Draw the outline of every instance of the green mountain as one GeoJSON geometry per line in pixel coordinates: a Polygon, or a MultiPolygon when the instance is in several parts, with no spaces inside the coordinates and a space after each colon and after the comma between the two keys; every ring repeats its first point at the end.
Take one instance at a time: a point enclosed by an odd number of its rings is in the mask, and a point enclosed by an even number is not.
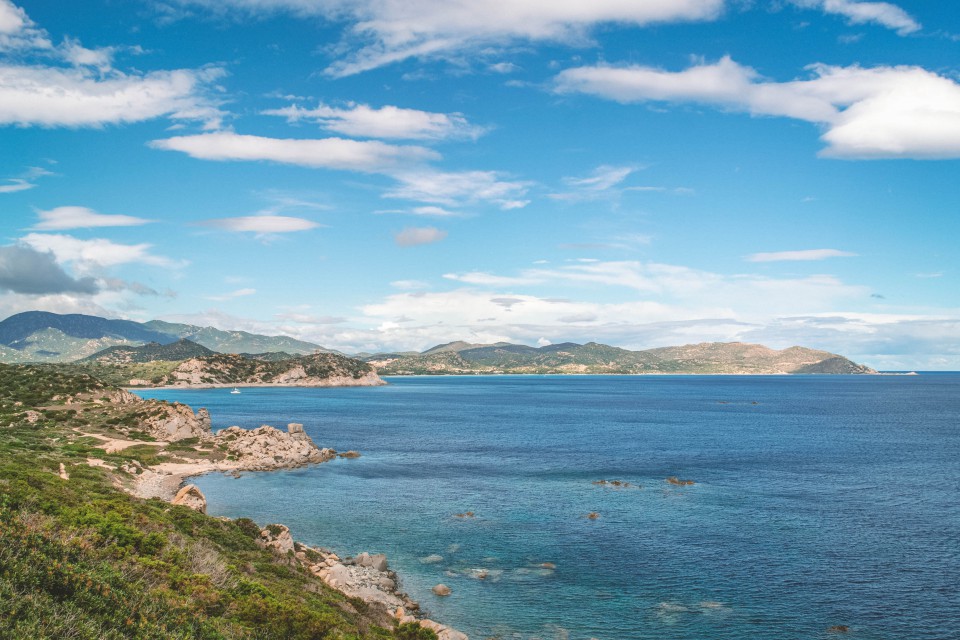
{"type": "Polygon", "coordinates": [[[172,323],[154,320],[142,325],[150,329],[174,336],[178,339],[187,339],[220,353],[251,353],[284,352],[296,355],[305,355],[317,352],[330,352],[321,346],[286,336],[267,336],[241,331],[227,331],[209,327],[172,323]]]}
{"type": "Polygon", "coordinates": [[[96,353],[81,360],[80,362],[95,362],[101,364],[119,364],[142,363],[160,361],[180,361],[192,358],[213,355],[214,351],[187,339],[183,339],[167,344],[160,344],[156,342],[151,342],[139,347],[125,346],[113,346],[96,353]]]}
{"type": "Polygon", "coordinates": [[[586,344],[564,343],[539,347],[502,343],[490,345],[476,345],[463,342],[456,342],[438,346],[415,355],[397,354],[379,354],[362,358],[375,366],[382,375],[511,373],[562,374],[735,374],[820,373],[851,374],[876,373],[871,369],[836,354],[800,347],[776,350],[760,345],[741,343],[709,343],[633,351],[592,342],[586,344]]]}
{"type": "Polygon", "coordinates": [[[0,362],[14,363],[29,362],[67,362],[84,359],[110,347],[118,346],[137,347],[152,343],[162,346],[185,339],[216,352],[241,353],[286,352],[297,356],[327,351],[318,345],[298,340],[288,336],[268,336],[239,331],[224,331],[215,328],[155,321],[141,323],[125,320],[115,320],[80,314],[64,315],[46,312],[32,311],[14,315],[0,322],[0,362]]]}

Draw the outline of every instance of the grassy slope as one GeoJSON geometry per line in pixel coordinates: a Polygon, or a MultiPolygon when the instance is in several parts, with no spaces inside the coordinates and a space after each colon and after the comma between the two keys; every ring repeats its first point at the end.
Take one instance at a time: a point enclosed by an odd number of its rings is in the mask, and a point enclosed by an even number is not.
{"type": "Polygon", "coordinates": [[[420,628],[389,631],[375,625],[380,618],[356,600],[350,600],[254,542],[260,528],[250,520],[225,521],[156,500],[140,501],[114,488],[106,470],[86,465],[86,457],[98,457],[115,466],[131,459],[145,461],[153,447],[135,447],[113,455],[91,447],[94,439],[75,436],[72,427],[109,429],[112,407],[81,406],[82,415],[58,405],[57,397],[84,391],[97,394],[105,385],[87,375],[63,373],[55,367],[0,366],[0,621],[0,638],[79,638],[88,639],[139,638],[430,638],[420,628]],[[41,416],[36,423],[27,422],[24,410],[39,407],[41,416]],[[60,463],[66,464],[71,479],[65,481],[57,475],[60,463]]]}

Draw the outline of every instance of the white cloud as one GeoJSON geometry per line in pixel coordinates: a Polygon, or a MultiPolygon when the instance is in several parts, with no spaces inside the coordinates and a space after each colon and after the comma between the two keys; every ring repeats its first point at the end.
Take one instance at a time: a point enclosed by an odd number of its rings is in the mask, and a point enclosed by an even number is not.
{"type": "Polygon", "coordinates": [[[101,214],[89,208],[77,206],[63,206],[48,210],[37,210],[39,221],[31,229],[48,231],[87,228],[137,226],[150,223],[150,220],[124,215],[109,215],[101,214]]]}
{"type": "Polygon", "coordinates": [[[478,171],[444,172],[431,169],[422,169],[415,171],[399,171],[392,174],[400,184],[386,192],[385,196],[455,206],[464,202],[469,203],[483,201],[493,203],[505,210],[524,207],[528,202],[522,199],[530,186],[530,182],[503,180],[500,173],[493,171],[478,171]]]}
{"type": "Polygon", "coordinates": [[[408,227],[399,232],[395,236],[395,241],[398,246],[404,247],[408,247],[434,243],[442,240],[447,236],[447,232],[433,227],[408,227]]]}
{"type": "Polygon", "coordinates": [[[598,167],[588,177],[564,177],[563,182],[573,190],[567,192],[548,194],[551,199],[569,201],[579,201],[596,199],[618,194],[620,190],[613,190],[636,170],[635,167],[602,165],[598,167]]]}
{"type": "Polygon", "coordinates": [[[106,239],[82,240],[68,235],[31,233],[21,239],[22,243],[38,251],[53,253],[58,263],[72,263],[77,271],[86,272],[101,267],[109,267],[132,263],[144,264],[161,267],[176,267],[184,264],[165,257],[150,254],[151,245],[146,243],[132,245],[118,244],[106,239]]]}
{"type": "Polygon", "coordinates": [[[0,0],[0,50],[48,49],[52,48],[52,44],[43,30],[39,30],[23,9],[15,5],[9,0],[0,0]]]}
{"type": "Polygon", "coordinates": [[[117,71],[105,78],[86,69],[2,64],[0,68],[0,125],[60,127],[96,127],[104,125],[137,122],[164,116],[184,120],[202,120],[209,126],[218,126],[222,115],[207,94],[209,84],[224,74],[220,69],[157,71],[145,74],[123,74],[117,71]]]}
{"type": "Polygon", "coordinates": [[[446,114],[389,106],[374,108],[367,105],[350,103],[347,108],[336,108],[321,104],[316,109],[306,109],[295,105],[284,108],[265,111],[264,114],[286,117],[289,122],[307,120],[315,122],[325,129],[353,137],[430,140],[461,139],[475,139],[484,133],[484,128],[470,124],[462,114],[456,113],[446,114]]]}
{"type": "Polygon", "coordinates": [[[417,280],[398,280],[390,283],[391,287],[402,290],[412,290],[425,289],[429,288],[429,284],[425,282],[417,280]]]}
{"type": "Polygon", "coordinates": [[[442,57],[468,50],[478,50],[487,46],[527,40],[532,41],[546,40],[571,44],[587,44],[591,29],[597,25],[613,23],[641,26],[658,23],[711,20],[719,16],[724,7],[724,0],[595,0],[588,2],[573,0],[488,0],[484,2],[465,0],[358,0],[350,3],[339,0],[179,0],[181,4],[199,5],[232,16],[240,9],[253,13],[285,11],[305,17],[321,17],[333,20],[346,20],[352,23],[351,35],[359,44],[359,50],[330,66],[326,72],[336,76],[351,75],[413,57],[442,57]]]}
{"type": "Polygon", "coordinates": [[[208,220],[197,224],[218,229],[235,232],[251,232],[259,234],[272,234],[304,231],[320,227],[318,223],[307,219],[295,217],[272,215],[256,215],[254,216],[246,216],[208,220]]]}
{"type": "Polygon", "coordinates": [[[213,301],[225,301],[237,298],[250,296],[256,294],[256,289],[250,288],[242,288],[223,294],[211,296],[207,296],[206,299],[213,301]]]}
{"type": "Polygon", "coordinates": [[[218,132],[188,136],[182,136],[153,141],[149,144],[156,149],[180,151],[199,159],[225,161],[268,161],[317,168],[349,170],[368,172],[383,172],[389,169],[439,157],[436,153],[423,147],[390,145],[379,141],[360,141],[337,138],[309,139],[281,139],[239,134],[231,132],[218,132]]]}
{"type": "Polygon", "coordinates": [[[753,70],[725,57],[715,64],[700,63],[678,73],[638,66],[613,67],[604,65],[567,69],[556,77],[556,91],[563,93],[583,93],[628,103],[650,101],[699,102],[758,115],[787,117],[819,124],[826,128],[822,138],[828,144],[822,155],[847,158],[960,158],[960,83],[918,67],[839,67],[820,64],[809,66],[812,78],[785,82],[766,81],[753,70]]]}
{"type": "Polygon", "coordinates": [[[904,10],[898,6],[887,2],[870,2],[854,0],[792,0],[794,4],[806,8],[812,8],[821,10],[825,13],[839,15],[846,17],[850,23],[855,25],[871,23],[875,23],[896,31],[901,35],[913,33],[921,29],[921,25],[904,10]]]}
{"type": "Polygon", "coordinates": [[[748,255],[745,259],[751,262],[799,261],[817,261],[835,257],[854,257],[858,254],[834,249],[814,249],[812,250],[804,250],[773,252],[765,252],[748,255]]]}
{"type": "Polygon", "coordinates": [[[8,184],[0,185],[0,193],[13,193],[31,189],[37,186],[23,179],[7,179],[8,184]]]}

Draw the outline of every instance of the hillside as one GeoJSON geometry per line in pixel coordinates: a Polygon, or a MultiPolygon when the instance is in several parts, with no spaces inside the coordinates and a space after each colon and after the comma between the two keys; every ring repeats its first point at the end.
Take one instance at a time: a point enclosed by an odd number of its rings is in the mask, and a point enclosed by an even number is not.
{"type": "Polygon", "coordinates": [[[333,386],[368,386],[384,384],[372,366],[361,361],[330,353],[321,353],[280,360],[256,360],[233,354],[216,354],[185,360],[174,367],[158,380],[149,381],[150,384],[196,386],[235,386],[273,384],[277,385],[318,387],[333,386]]]}
{"type": "Polygon", "coordinates": [[[151,342],[139,347],[127,346],[118,346],[110,347],[81,360],[80,362],[95,362],[101,364],[118,364],[141,363],[160,361],[180,361],[196,357],[201,357],[213,355],[214,351],[187,339],[182,339],[168,344],[162,344],[151,342]]]}
{"type": "Polygon", "coordinates": [[[137,347],[152,343],[162,346],[185,339],[215,352],[234,353],[258,353],[281,352],[303,355],[327,351],[318,345],[286,336],[268,336],[239,331],[226,331],[210,327],[154,321],[143,323],[125,320],[113,320],[90,315],[74,314],[65,315],[36,311],[13,315],[0,322],[0,362],[13,363],[38,362],[69,362],[84,359],[112,346],[137,347]]]}
{"type": "Polygon", "coordinates": [[[540,347],[499,343],[492,345],[476,345],[463,342],[456,342],[438,346],[416,355],[396,354],[377,354],[363,358],[385,375],[424,374],[479,374],[483,373],[548,374],[809,374],[817,373],[844,374],[876,373],[871,369],[855,363],[837,354],[800,347],[776,350],[760,345],[740,343],[709,343],[633,351],[592,342],[587,344],[565,343],[540,347]]]}
{"type": "MultiPolygon", "coordinates": [[[[291,541],[289,554],[270,539],[274,532],[287,530],[279,524],[262,527],[248,518],[229,519],[206,516],[201,509],[134,497],[123,491],[160,462],[188,463],[228,456],[234,441],[222,442],[211,436],[160,443],[141,429],[150,416],[179,415],[200,419],[185,405],[140,400],[84,375],[72,375],[55,366],[0,365],[0,421],[5,436],[0,441],[0,577],[0,636],[7,638],[73,638],[85,640],[196,638],[229,640],[261,638],[367,640],[436,640],[437,636],[414,623],[398,626],[384,609],[334,589],[307,566],[321,556],[318,550],[291,541]],[[111,450],[104,442],[124,442],[123,448],[111,450]]],[[[303,434],[282,434],[267,427],[243,434],[247,439],[269,437],[279,441],[303,441],[303,434]]]]}

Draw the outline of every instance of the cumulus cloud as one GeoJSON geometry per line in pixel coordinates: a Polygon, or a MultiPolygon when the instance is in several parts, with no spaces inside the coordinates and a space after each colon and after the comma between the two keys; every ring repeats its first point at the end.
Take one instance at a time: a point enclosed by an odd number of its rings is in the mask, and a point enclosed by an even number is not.
{"type": "Polygon", "coordinates": [[[484,128],[470,124],[464,116],[458,113],[444,114],[391,106],[376,108],[363,104],[350,103],[346,108],[336,108],[321,104],[315,108],[308,109],[295,105],[279,109],[264,111],[265,115],[285,116],[290,123],[305,120],[318,123],[322,128],[352,137],[429,140],[462,139],[475,139],[484,133],[484,128]]]}
{"type": "Polygon", "coordinates": [[[59,264],[52,253],[25,246],[12,245],[0,247],[0,289],[16,293],[33,295],[66,293],[93,294],[97,292],[98,288],[95,281],[88,277],[77,279],[67,274],[59,264]]]}
{"type": "Polygon", "coordinates": [[[418,0],[398,1],[362,0],[351,2],[340,0],[177,0],[182,4],[204,6],[216,12],[235,15],[237,8],[252,14],[282,11],[305,17],[318,17],[351,23],[352,54],[330,66],[326,71],[333,76],[347,76],[414,57],[441,57],[469,50],[518,41],[551,41],[572,44],[588,43],[590,31],[598,25],[614,23],[641,26],[658,23],[712,20],[719,16],[724,7],[724,0],[595,0],[591,2],[558,2],[554,0],[489,0],[485,2],[472,2],[468,0],[418,0]]]}
{"type": "Polygon", "coordinates": [[[15,5],[9,0],[0,0],[0,51],[32,49],[51,49],[53,45],[48,38],[47,34],[36,26],[23,9],[15,5]]]}
{"type": "Polygon", "coordinates": [[[864,68],[858,66],[842,67],[819,64],[809,67],[811,78],[779,82],[761,78],[757,72],[725,57],[715,64],[702,63],[678,72],[640,66],[617,66],[601,65],[568,69],[556,76],[556,91],[563,93],[583,93],[627,103],[651,101],[698,102],[755,115],[788,117],[818,124],[824,127],[823,141],[828,145],[821,155],[845,158],[960,158],[960,83],[919,67],[907,66],[864,68]]]}
{"type": "Polygon", "coordinates": [[[227,231],[238,232],[251,232],[259,234],[274,234],[304,231],[320,227],[318,223],[307,219],[296,217],[273,215],[254,215],[229,218],[214,219],[197,223],[200,225],[227,231]]]}
{"type": "Polygon", "coordinates": [[[48,210],[37,210],[38,221],[31,229],[49,231],[88,228],[137,226],[149,223],[150,220],[124,215],[111,215],[101,214],[89,208],[77,206],[63,206],[48,210]]]}
{"type": "Polygon", "coordinates": [[[124,264],[135,263],[163,267],[176,267],[184,265],[167,257],[150,254],[151,245],[146,243],[130,245],[115,243],[106,239],[98,239],[82,240],[69,235],[32,233],[20,239],[22,243],[37,251],[52,254],[60,264],[71,263],[77,270],[86,271],[102,267],[110,267],[124,264]]]}
{"type": "Polygon", "coordinates": [[[104,125],[137,122],[164,116],[185,120],[203,120],[210,126],[218,125],[222,114],[206,95],[208,84],[224,74],[221,69],[157,71],[144,74],[123,74],[118,71],[106,78],[85,69],[2,64],[0,68],[0,125],[59,127],[96,127],[104,125]]]}
{"type": "Polygon", "coordinates": [[[840,15],[847,18],[848,22],[855,25],[873,23],[895,30],[900,35],[906,35],[921,30],[921,25],[903,9],[896,5],[885,2],[872,2],[853,0],[792,0],[795,5],[806,8],[818,9],[828,14],[840,15]]]}
{"type": "Polygon", "coordinates": [[[395,241],[398,246],[407,247],[436,243],[442,240],[447,236],[447,232],[433,227],[408,227],[399,232],[395,236],[395,241]]]}
{"type": "Polygon", "coordinates": [[[417,163],[439,157],[435,152],[420,146],[398,146],[376,141],[360,141],[338,138],[308,139],[282,139],[240,134],[229,132],[219,132],[187,136],[181,136],[153,141],[149,144],[156,149],[179,151],[199,159],[225,161],[268,161],[317,168],[351,170],[365,172],[381,172],[409,163],[417,163]]]}
{"type": "Polygon", "coordinates": [[[814,249],[812,250],[804,250],[773,252],[762,252],[749,255],[745,259],[751,262],[801,261],[817,261],[835,257],[854,257],[858,254],[834,249],[814,249]]]}

